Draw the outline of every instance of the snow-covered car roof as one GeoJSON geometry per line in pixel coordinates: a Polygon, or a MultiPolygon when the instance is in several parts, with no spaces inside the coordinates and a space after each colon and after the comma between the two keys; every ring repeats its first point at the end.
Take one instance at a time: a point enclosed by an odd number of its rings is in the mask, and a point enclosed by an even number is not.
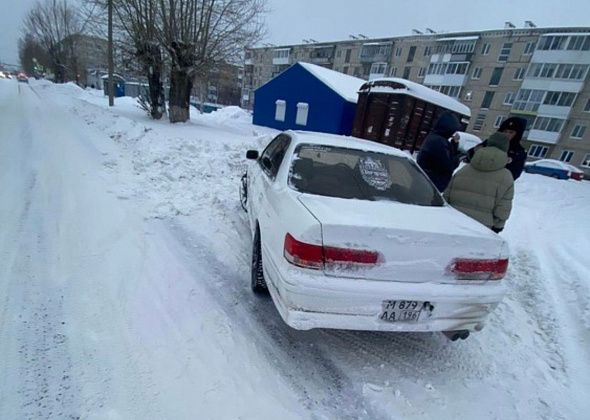
{"type": "Polygon", "coordinates": [[[478,136],[469,133],[463,132],[458,132],[459,136],[459,148],[463,153],[483,142],[478,136]]]}
{"type": "Polygon", "coordinates": [[[530,162],[528,162],[524,165],[529,166],[541,166],[541,167],[545,164],[553,165],[557,166],[562,169],[565,170],[576,172],[583,172],[583,171],[572,165],[558,160],[552,159],[541,159],[536,161],[530,162]]]}
{"type": "Polygon", "coordinates": [[[404,158],[411,159],[410,155],[402,150],[370,141],[350,136],[345,136],[323,133],[300,131],[294,131],[290,130],[285,132],[291,136],[295,144],[309,144],[341,147],[358,150],[374,152],[387,154],[404,158]]]}

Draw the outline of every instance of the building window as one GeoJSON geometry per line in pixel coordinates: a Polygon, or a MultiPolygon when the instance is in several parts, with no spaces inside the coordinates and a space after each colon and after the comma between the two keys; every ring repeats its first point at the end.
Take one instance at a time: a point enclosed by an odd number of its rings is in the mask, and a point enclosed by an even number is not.
{"type": "Polygon", "coordinates": [[[481,113],[479,114],[478,114],[474,122],[473,129],[475,131],[480,131],[482,128],[483,127],[486,116],[486,114],[485,113],[481,113]]]}
{"type": "Polygon", "coordinates": [[[413,62],[416,50],[416,46],[411,46],[409,50],[407,61],[408,62],[413,62]]]}
{"type": "Polygon", "coordinates": [[[404,68],[403,77],[405,79],[409,79],[410,77],[411,67],[408,66],[404,68]]]}
{"type": "Polygon", "coordinates": [[[350,67],[346,66],[344,67],[343,68],[343,72],[344,74],[348,74],[349,68],[350,67]]]}
{"type": "Polygon", "coordinates": [[[563,119],[548,117],[537,117],[533,124],[533,129],[543,131],[559,133],[563,127],[565,120],[563,119]]]}
{"type": "Polygon", "coordinates": [[[570,136],[571,138],[580,139],[584,137],[586,126],[580,125],[576,125],[573,129],[570,136]]]}
{"type": "Polygon", "coordinates": [[[526,71],[525,68],[517,68],[514,73],[514,75],[513,80],[518,81],[523,80],[526,71]]]}
{"type": "Polygon", "coordinates": [[[504,98],[504,100],[503,104],[506,105],[512,105],[514,102],[514,98],[515,96],[513,92],[507,92],[504,98]]]}
{"type": "Polygon", "coordinates": [[[396,67],[392,67],[390,70],[390,77],[396,77],[397,69],[396,67]]]}
{"type": "Polygon", "coordinates": [[[565,48],[566,42],[569,36],[543,36],[539,42],[537,49],[540,50],[561,50],[565,48]]]}
{"type": "Polygon", "coordinates": [[[499,62],[507,62],[510,54],[513,43],[504,43],[499,56],[498,59],[499,62]]]}
{"type": "Polygon", "coordinates": [[[396,48],[395,55],[396,57],[400,57],[402,54],[402,49],[403,48],[400,47],[396,48]]]}
{"type": "Polygon", "coordinates": [[[586,155],[582,161],[581,166],[586,167],[590,167],[590,154],[586,154],[586,155]]]}
{"type": "Polygon", "coordinates": [[[523,55],[529,55],[533,54],[535,47],[536,42],[528,42],[525,47],[523,55]]]}
{"type": "Polygon", "coordinates": [[[466,92],[464,99],[466,101],[470,101],[472,100],[473,92],[471,91],[467,91],[469,92],[466,92]]]}
{"type": "Polygon", "coordinates": [[[498,116],[495,121],[494,124],[494,128],[499,128],[503,121],[504,121],[505,117],[503,116],[498,116]]]}
{"type": "Polygon", "coordinates": [[[385,75],[387,70],[387,63],[373,63],[371,66],[370,73],[373,74],[385,75]]]}
{"type": "Polygon", "coordinates": [[[491,78],[490,79],[490,86],[498,86],[500,82],[502,75],[504,69],[502,67],[498,67],[493,69],[491,78]]]}
{"type": "Polygon", "coordinates": [[[586,51],[590,50],[590,36],[571,36],[567,45],[567,50],[582,50],[586,51]]]}
{"type": "Polygon", "coordinates": [[[307,125],[308,115],[309,105],[310,104],[301,102],[297,104],[296,125],[306,126],[307,125]]]}
{"type": "Polygon", "coordinates": [[[460,94],[461,86],[439,85],[428,85],[428,87],[441,93],[454,98],[458,98],[460,94]]]}
{"type": "Polygon", "coordinates": [[[277,100],[275,103],[276,106],[275,111],[275,120],[278,121],[284,122],[285,121],[286,107],[286,101],[284,100],[277,100]]]}
{"type": "Polygon", "coordinates": [[[529,68],[526,76],[533,78],[550,78],[566,80],[585,80],[589,65],[577,64],[566,64],[544,63],[533,63],[529,68]]]}
{"type": "Polygon", "coordinates": [[[558,160],[568,163],[570,162],[572,158],[574,153],[573,151],[563,150],[558,160]]]}
{"type": "MultiPolygon", "coordinates": [[[[445,64],[447,65],[444,68],[444,74],[456,74],[463,75],[467,73],[467,71],[469,63],[467,62],[453,62],[445,64]]],[[[445,66],[443,62],[442,66],[445,66]]]]}
{"type": "Polygon", "coordinates": [[[466,54],[473,53],[475,49],[476,40],[470,40],[468,41],[455,41],[452,47],[451,52],[451,53],[456,54],[466,54]]]}
{"type": "MultiPolygon", "coordinates": [[[[424,78],[426,72],[426,68],[425,67],[421,67],[419,70],[419,72],[418,77],[420,78],[424,78]]],[[[590,101],[589,102],[590,104],[590,101]]]]}
{"type": "Polygon", "coordinates": [[[513,108],[514,110],[530,112],[537,112],[539,107],[541,104],[545,95],[545,91],[539,90],[524,89],[520,89],[517,94],[515,99],[513,108]]]}
{"type": "Polygon", "coordinates": [[[588,99],[586,103],[584,108],[584,112],[590,112],[590,99],[588,99]]]}
{"type": "Polygon", "coordinates": [[[482,71],[482,68],[480,67],[475,67],[472,74],[472,79],[476,79],[474,80],[480,79],[482,71]]]}
{"type": "Polygon", "coordinates": [[[429,46],[425,47],[423,56],[427,56],[431,55],[431,48],[432,47],[429,46]]]}
{"type": "Polygon", "coordinates": [[[340,49],[339,51],[337,51],[336,57],[339,58],[341,58],[342,52],[340,49]]]}
{"type": "Polygon", "coordinates": [[[540,158],[544,158],[546,155],[548,151],[548,147],[540,145],[534,144],[532,145],[531,145],[528,151],[528,156],[533,157],[540,158]]]}
{"type": "Polygon", "coordinates": [[[350,61],[351,56],[351,52],[352,50],[350,49],[348,49],[346,50],[345,63],[349,63],[350,61]]]}
{"type": "Polygon", "coordinates": [[[484,45],[483,43],[481,54],[484,55],[488,55],[490,51],[490,45],[489,43],[485,43],[484,45]]]}
{"type": "Polygon", "coordinates": [[[493,98],[494,96],[494,92],[490,91],[486,91],[481,106],[482,109],[489,109],[492,103],[493,98]]]}
{"type": "Polygon", "coordinates": [[[547,91],[545,95],[543,102],[544,105],[559,106],[564,106],[569,107],[573,104],[576,94],[569,92],[547,91]]]}

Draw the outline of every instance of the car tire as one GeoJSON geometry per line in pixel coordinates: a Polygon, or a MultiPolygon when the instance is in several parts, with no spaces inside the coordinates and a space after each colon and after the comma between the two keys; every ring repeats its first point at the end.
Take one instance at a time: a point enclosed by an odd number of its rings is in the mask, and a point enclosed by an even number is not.
{"type": "Polygon", "coordinates": [[[266,282],[264,278],[262,258],[261,243],[260,231],[257,226],[253,242],[252,250],[251,273],[251,287],[253,292],[257,294],[267,294],[268,290],[266,282]]]}

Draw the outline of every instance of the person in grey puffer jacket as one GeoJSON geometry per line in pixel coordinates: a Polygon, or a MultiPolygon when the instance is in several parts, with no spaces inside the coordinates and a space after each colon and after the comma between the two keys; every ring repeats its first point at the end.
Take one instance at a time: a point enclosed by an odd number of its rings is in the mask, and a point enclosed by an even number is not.
{"type": "Polygon", "coordinates": [[[453,177],[444,193],[444,197],[450,205],[498,233],[502,231],[510,215],[514,193],[514,180],[510,171],[504,167],[508,162],[507,152],[509,147],[509,139],[501,133],[495,133],[487,141],[486,146],[476,151],[469,164],[460,169],[453,177]]]}

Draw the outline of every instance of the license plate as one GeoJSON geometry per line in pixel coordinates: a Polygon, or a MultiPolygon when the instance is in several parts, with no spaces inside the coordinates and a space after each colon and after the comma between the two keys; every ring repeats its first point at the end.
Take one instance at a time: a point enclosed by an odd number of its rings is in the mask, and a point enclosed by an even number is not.
{"type": "Polygon", "coordinates": [[[392,300],[387,300],[382,302],[382,311],[380,317],[381,320],[388,322],[418,322],[422,310],[424,306],[424,302],[418,301],[392,300]]]}

